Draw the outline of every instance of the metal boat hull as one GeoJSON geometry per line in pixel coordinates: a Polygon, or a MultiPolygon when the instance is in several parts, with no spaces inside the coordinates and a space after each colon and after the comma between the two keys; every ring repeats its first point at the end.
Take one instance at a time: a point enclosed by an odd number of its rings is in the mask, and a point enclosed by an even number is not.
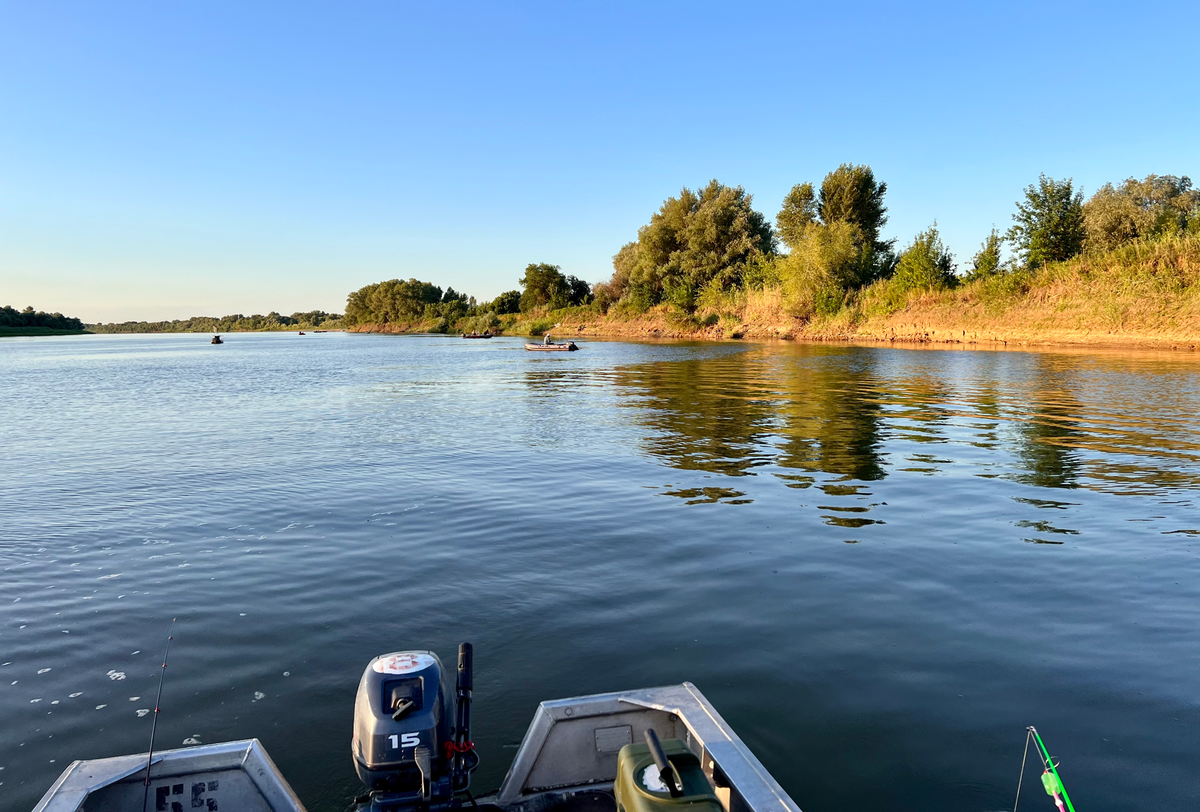
{"type": "MultiPolygon", "coordinates": [[[[616,808],[612,793],[618,767],[618,754],[623,746],[641,740],[649,729],[663,739],[679,739],[697,756],[724,812],[801,812],[797,806],[695,686],[686,684],[541,702],[500,788],[494,794],[477,799],[482,812],[611,812],[616,808]]],[[[232,812],[305,812],[304,807],[256,739],[168,751],[154,755],[149,809],[177,812],[213,810],[232,812]]],[[[109,812],[141,812],[146,754],[72,763],[33,810],[38,812],[109,812]]]]}

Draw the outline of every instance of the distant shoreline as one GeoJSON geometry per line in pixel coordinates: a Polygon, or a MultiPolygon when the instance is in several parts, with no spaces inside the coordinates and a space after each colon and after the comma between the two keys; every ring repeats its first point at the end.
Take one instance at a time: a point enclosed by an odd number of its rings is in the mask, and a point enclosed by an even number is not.
{"type": "Polygon", "coordinates": [[[30,327],[0,327],[0,338],[9,337],[31,337],[86,335],[92,333],[88,330],[71,330],[32,326],[30,327]]]}
{"type": "Polygon", "coordinates": [[[87,332],[103,336],[230,336],[238,335],[238,333],[265,332],[301,332],[306,334],[312,332],[347,332],[343,327],[297,327],[264,327],[258,330],[105,330],[100,328],[105,325],[89,324],[87,332]]]}
{"type": "Polygon", "coordinates": [[[20,328],[10,328],[0,327],[0,337],[35,337],[58,336],[97,335],[226,335],[261,333],[296,333],[301,332],[305,334],[347,332],[344,328],[328,328],[315,329],[309,328],[298,330],[293,328],[248,330],[182,330],[134,331],[94,330],[95,325],[87,325],[85,330],[60,330],[49,328],[26,327],[20,328]]]}

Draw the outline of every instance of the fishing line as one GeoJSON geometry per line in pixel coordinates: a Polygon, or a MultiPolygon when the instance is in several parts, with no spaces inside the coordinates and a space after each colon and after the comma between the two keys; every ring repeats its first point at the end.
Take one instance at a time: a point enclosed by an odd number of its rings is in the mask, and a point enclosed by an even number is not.
{"type": "Polygon", "coordinates": [[[1027,729],[1027,734],[1023,756],[1016,797],[1014,804],[1013,812],[1017,812],[1017,808],[1019,801],[1020,793],[1025,769],[1028,750],[1029,745],[1032,734],[1027,729]]]}

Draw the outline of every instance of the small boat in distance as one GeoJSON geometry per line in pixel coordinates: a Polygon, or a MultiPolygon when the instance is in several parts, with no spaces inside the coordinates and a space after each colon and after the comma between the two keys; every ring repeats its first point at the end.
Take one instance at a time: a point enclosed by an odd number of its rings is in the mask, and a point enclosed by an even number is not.
{"type": "Polygon", "coordinates": [[[302,336],[306,335],[304,331],[300,331],[299,330],[298,335],[302,336]]]}
{"type": "Polygon", "coordinates": [[[464,333],[460,335],[462,339],[489,339],[493,337],[489,330],[482,334],[473,331],[471,334],[464,333]]]}
{"type": "Polygon", "coordinates": [[[564,343],[527,343],[524,345],[526,350],[531,351],[575,351],[579,349],[577,345],[571,341],[564,343]]]}
{"type": "Polygon", "coordinates": [[[210,343],[215,345],[224,343],[220,336],[221,335],[215,335],[212,339],[210,343]]]}

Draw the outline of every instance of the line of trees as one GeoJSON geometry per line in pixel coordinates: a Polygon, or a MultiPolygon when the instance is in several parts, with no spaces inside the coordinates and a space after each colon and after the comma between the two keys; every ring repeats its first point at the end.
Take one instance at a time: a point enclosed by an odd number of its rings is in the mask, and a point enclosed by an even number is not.
{"type": "Polygon", "coordinates": [[[950,287],[964,282],[1065,260],[1087,251],[1107,251],[1131,241],[1187,233],[1200,234],[1200,193],[1187,177],[1151,175],[1142,180],[1128,179],[1118,186],[1107,184],[1086,201],[1071,179],[1057,180],[1044,175],[1025,189],[1007,232],[993,229],[971,260],[971,268],[961,274],[934,223],[897,252],[896,241],[881,237],[887,221],[886,186],[867,165],[844,164],[827,174],[818,188],[811,181],[795,185],[785,197],[773,227],[752,205],[752,197],[741,187],[728,187],[715,180],[696,192],[686,188],[666,200],[637,236],[614,256],[612,279],[594,286],[595,299],[606,312],[611,306],[638,313],[664,301],[688,312],[739,289],[780,287],[794,316],[837,311],[857,289],[887,279],[893,294],[950,287]],[[1007,243],[1013,252],[1006,261],[1002,254],[1007,243]]]}
{"type": "Polygon", "coordinates": [[[216,317],[197,316],[188,319],[152,322],[138,322],[134,321],[89,325],[92,332],[105,333],[223,332],[261,331],[300,329],[341,328],[341,314],[314,310],[305,312],[297,312],[287,316],[273,311],[266,315],[257,314],[249,316],[238,314],[216,317]]]}
{"type": "Polygon", "coordinates": [[[560,267],[546,263],[530,263],[518,283],[522,289],[506,291],[490,301],[478,302],[475,297],[413,278],[406,280],[395,279],[367,285],[349,295],[343,323],[347,326],[378,324],[400,325],[435,332],[475,330],[480,332],[498,327],[500,316],[546,309],[551,310],[586,304],[592,301],[591,285],[572,275],[564,275],[560,267]]]}
{"type": "Polygon", "coordinates": [[[690,314],[700,307],[727,304],[729,296],[751,289],[779,289],[790,312],[800,318],[837,312],[863,288],[882,282],[888,298],[901,303],[909,291],[938,289],[1065,260],[1088,251],[1109,251],[1129,242],[1185,233],[1200,234],[1200,193],[1186,176],[1155,175],[1103,186],[1087,201],[1071,179],[1057,180],[1044,175],[1024,189],[1008,230],[992,229],[961,273],[935,222],[900,248],[882,234],[888,220],[885,198],[888,188],[867,165],[843,164],[825,175],[819,185],[806,181],[790,188],[773,223],[753,208],[753,198],[741,187],[727,186],[715,180],[694,191],[687,188],[667,199],[613,259],[612,278],[593,286],[549,263],[529,263],[516,288],[485,302],[417,279],[386,281],[367,286],[349,295],[344,324],[402,324],[434,331],[495,329],[504,315],[537,313],[590,304],[600,312],[639,313],[664,302],[690,314]]]}
{"type": "Polygon", "coordinates": [[[476,300],[449,287],[444,290],[432,283],[411,278],[407,280],[395,279],[367,285],[348,296],[344,321],[346,325],[411,323],[426,319],[445,319],[454,321],[476,307],[476,300]]]}
{"type": "Polygon", "coordinates": [[[49,313],[41,311],[36,311],[30,306],[19,311],[10,306],[2,306],[0,310],[0,328],[18,329],[23,328],[40,328],[69,331],[81,331],[85,328],[83,322],[79,318],[65,316],[60,313],[49,313]]]}

